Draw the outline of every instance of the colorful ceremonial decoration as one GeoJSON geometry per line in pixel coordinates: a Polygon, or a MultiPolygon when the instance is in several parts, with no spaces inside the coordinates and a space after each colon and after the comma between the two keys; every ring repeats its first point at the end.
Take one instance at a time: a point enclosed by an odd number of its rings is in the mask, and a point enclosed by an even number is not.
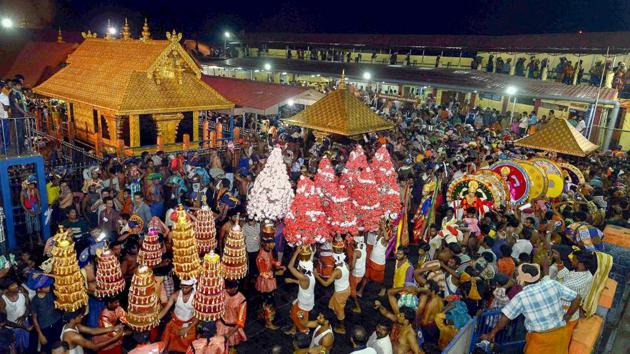
{"type": "Polygon", "coordinates": [[[413,230],[413,237],[415,243],[421,240],[428,242],[428,226],[435,222],[435,201],[441,185],[441,181],[433,178],[435,177],[428,177],[422,189],[422,199],[417,211],[413,218],[414,225],[413,230]]]}
{"type": "Polygon", "coordinates": [[[540,157],[536,157],[531,159],[527,160],[541,167],[545,172],[547,176],[548,181],[548,185],[546,195],[549,198],[555,198],[559,197],[562,193],[564,189],[564,179],[562,171],[555,162],[549,159],[540,157]]]}
{"type": "Polygon", "coordinates": [[[400,187],[398,183],[398,175],[391,159],[391,157],[385,145],[382,145],[376,152],[371,162],[370,166],[375,175],[375,179],[377,183],[380,197],[381,209],[384,213],[384,217],[391,217],[395,219],[401,211],[400,187]]]}
{"type": "Polygon", "coordinates": [[[345,186],[339,183],[329,159],[324,156],[320,161],[318,171],[314,178],[315,185],[321,195],[321,202],[322,208],[326,216],[326,222],[328,225],[331,233],[344,234],[356,234],[358,231],[357,219],[352,201],[345,186]]]}
{"type": "Polygon", "coordinates": [[[511,202],[515,204],[520,204],[526,201],[529,196],[530,187],[531,183],[528,175],[524,168],[516,162],[504,160],[496,163],[490,167],[490,169],[501,176],[506,182],[508,186],[511,202]]]}
{"type": "Polygon", "coordinates": [[[218,255],[211,251],[203,257],[202,267],[199,273],[199,277],[196,291],[194,296],[193,305],[196,318],[201,321],[214,321],[220,318],[224,314],[225,308],[225,300],[224,281],[221,269],[221,261],[218,255]]]}
{"type": "Polygon", "coordinates": [[[221,261],[222,261],[222,270],[224,278],[228,280],[238,280],[244,278],[247,273],[247,254],[245,246],[244,236],[238,221],[238,216],[237,221],[230,231],[226,238],[225,245],[221,261]]]}
{"type": "MultiPolygon", "coordinates": [[[[556,164],[561,168],[566,182],[566,177],[568,177],[571,183],[577,186],[583,186],[586,182],[583,172],[579,168],[569,163],[565,162],[561,162],[556,164]]],[[[565,184],[565,191],[567,186],[565,184]]]]}
{"type": "Polygon", "coordinates": [[[216,236],[216,228],[214,214],[207,204],[204,195],[203,200],[203,206],[196,213],[196,220],[194,223],[194,227],[195,235],[200,253],[203,254],[215,249],[217,245],[216,236]]]}
{"type": "Polygon", "coordinates": [[[340,180],[340,184],[347,187],[357,216],[358,226],[359,231],[369,232],[378,230],[380,218],[383,214],[379,198],[379,189],[373,172],[369,166],[363,150],[359,144],[358,146],[352,151],[343,171],[340,180]]]}
{"type": "Polygon", "coordinates": [[[294,199],[289,212],[285,220],[285,238],[291,245],[310,245],[314,243],[323,243],[331,238],[331,233],[327,223],[327,218],[324,212],[319,192],[314,183],[309,177],[301,176],[297,186],[296,195],[294,199]]]}
{"type": "Polygon", "coordinates": [[[145,265],[149,267],[153,267],[157,265],[161,262],[162,251],[161,246],[159,242],[159,237],[157,229],[153,228],[150,228],[141,244],[141,246],[137,256],[138,264],[145,265]]]}
{"type": "Polygon", "coordinates": [[[272,151],[263,169],[256,178],[252,189],[248,195],[247,210],[248,216],[258,221],[270,220],[275,221],[284,218],[287,214],[294,196],[286,166],[283,160],[282,151],[279,147],[275,147],[272,151]]]}
{"type": "Polygon", "coordinates": [[[98,257],[96,276],[96,285],[95,296],[100,298],[116,296],[124,290],[125,286],[125,282],[118,259],[111,250],[104,250],[98,257]]]}
{"type": "Polygon", "coordinates": [[[456,212],[456,216],[460,221],[464,216],[469,208],[474,208],[480,217],[497,206],[494,202],[497,200],[488,184],[477,176],[473,175],[465,175],[454,180],[449,186],[447,192],[447,199],[456,212]]]}
{"type": "Polygon", "coordinates": [[[175,274],[182,280],[186,280],[195,278],[200,267],[200,262],[198,249],[192,224],[181,204],[177,211],[177,220],[173,226],[172,238],[173,242],[173,264],[175,274]]]}
{"type": "Polygon", "coordinates": [[[65,311],[74,311],[87,305],[88,299],[87,291],[84,279],[80,271],[73,240],[68,231],[60,225],[58,233],[54,236],[55,244],[52,250],[53,265],[52,269],[52,273],[55,278],[55,285],[53,289],[55,297],[55,308],[65,311]]]}
{"type": "Polygon", "coordinates": [[[156,281],[151,268],[143,265],[138,267],[132,278],[129,294],[129,302],[127,316],[127,320],[130,327],[136,331],[144,331],[149,330],[155,327],[159,324],[159,316],[160,308],[158,292],[156,285],[156,281]]]}
{"type": "Polygon", "coordinates": [[[475,172],[476,178],[484,182],[490,189],[497,205],[506,205],[510,202],[510,198],[509,189],[507,182],[502,178],[502,176],[493,171],[489,169],[482,169],[475,172]]]}
{"type": "Polygon", "coordinates": [[[521,160],[516,161],[526,172],[528,176],[531,183],[528,199],[529,201],[533,201],[546,196],[547,189],[549,184],[546,172],[538,165],[529,161],[521,160]]]}

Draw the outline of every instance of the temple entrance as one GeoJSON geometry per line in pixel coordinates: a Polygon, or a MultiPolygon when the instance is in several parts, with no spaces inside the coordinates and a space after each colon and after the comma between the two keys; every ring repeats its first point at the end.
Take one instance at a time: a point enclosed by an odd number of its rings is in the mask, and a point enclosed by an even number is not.
{"type": "Polygon", "coordinates": [[[149,146],[157,144],[157,138],[158,134],[157,127],[156,123],[150,114],[140,115],[139,117],[140,123],[139,121],[140,133],[140,146],[149,146]]]}
{"type": "Polygon", "coordinates": [[[193,139],[193,117],[192,112],[183,112],[183,118],[180,122],[178,126],[177,133],[175,141],[177,143],[183,143],[183,134],[188,134],[191,140],[193,139]]]}

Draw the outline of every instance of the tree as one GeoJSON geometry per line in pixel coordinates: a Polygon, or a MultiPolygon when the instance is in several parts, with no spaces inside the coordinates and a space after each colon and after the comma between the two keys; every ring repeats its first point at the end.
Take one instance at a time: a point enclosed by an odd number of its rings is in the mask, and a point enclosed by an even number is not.
{"type": "Polygon", "coordinates": [[[294,198],[289,211],[285,219],[285,238],[290,244],[301,245],[309,245],[317,242],[321,243],[331,239],[331,234],[326,221],[326,215],[323,210],[319,192],[314,183],[310,178],[301,176],[298,185],[295,198],[294,198]]]}
{"type": "Polygon", "coordinates": [[[375,154],[370,165],[375,174],[375,180],[376,180],[380,197],[381,208],[384,217],[388,217],[393,214],[399,214],[401,211],[400,188],[398,181],[398,176],[391,159],[391,157],[385,145],[381,145],[375,154]]]}
{"type": "Polygon", "coordinates": [[[262,171],[256,178],[252,189],[248,197],[247,209],[248,215],[258,221],[270,220],[275,221],[283,218],[286,216],[294,196],[286,166],[283,161],[281,148],[275,147],[272,151],[262,171]]]}

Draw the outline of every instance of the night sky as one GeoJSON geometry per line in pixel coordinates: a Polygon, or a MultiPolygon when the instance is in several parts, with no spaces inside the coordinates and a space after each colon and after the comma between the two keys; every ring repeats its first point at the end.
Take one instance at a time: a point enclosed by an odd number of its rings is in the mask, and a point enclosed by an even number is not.
{"type": "Polygon", "coordinates": [[[582,29],[587,32],[608,31],[630,31],[630,0],[493,0],[401,1],[287,0],[246,1],[232,0],[106,0],[102,1],[82,0],[3,0],[0,10],[10,11],[12,7],[32,7],[26,11],[46,12],[38,15],[47,19],[51,26],[80,31],[89,29],[103,33],[108,17],[120,28],[124,17],[128,17],[134,34],[138,35],[144,17],[148,17],[154,34],[175,28],[186,36],[206,40],[216,40],[224,30],[262,32],[389,33],[412,34],[509,34],[575,32],[582,29]]]}

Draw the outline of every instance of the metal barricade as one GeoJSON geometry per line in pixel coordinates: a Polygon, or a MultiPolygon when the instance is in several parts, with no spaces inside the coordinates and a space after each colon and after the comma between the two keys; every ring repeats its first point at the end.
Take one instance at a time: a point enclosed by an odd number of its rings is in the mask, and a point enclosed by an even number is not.
{"type": "MultiPolygon", "coordinates": [[[[526,332],[524,326],[524,316],[519,316],[518,318],[510,322],[507,327],[496,335],[495,342],[501,349],[503,353],[521,353],[525,344],[525,338],[526,332]]],[[[481,336],[490,332],[497,323],[502,314],[500,309],[486,310],[479,316],[477,316],[475,326],[470,344],[469,351],[472,352],[476,344],[481,340],[481,336]]]]}
{"type": "Polygon", "coordinates": [[[35,121],[35,117],[29,116],[24,117],[2,118],[0,120],[0,153],[3,157],[28,155],[34,153],[34,140],[36,128],[35,121]]]}
{"type": "Polygon", "coordinates": [[[446,348],[442,352],[442,354],[462,354],[467,352],[471,347],[471,343],[475,327],[476,322],[476,318],[472,318],[465,326],[460,329],[455,337],[451,340],[446,348]]]}

